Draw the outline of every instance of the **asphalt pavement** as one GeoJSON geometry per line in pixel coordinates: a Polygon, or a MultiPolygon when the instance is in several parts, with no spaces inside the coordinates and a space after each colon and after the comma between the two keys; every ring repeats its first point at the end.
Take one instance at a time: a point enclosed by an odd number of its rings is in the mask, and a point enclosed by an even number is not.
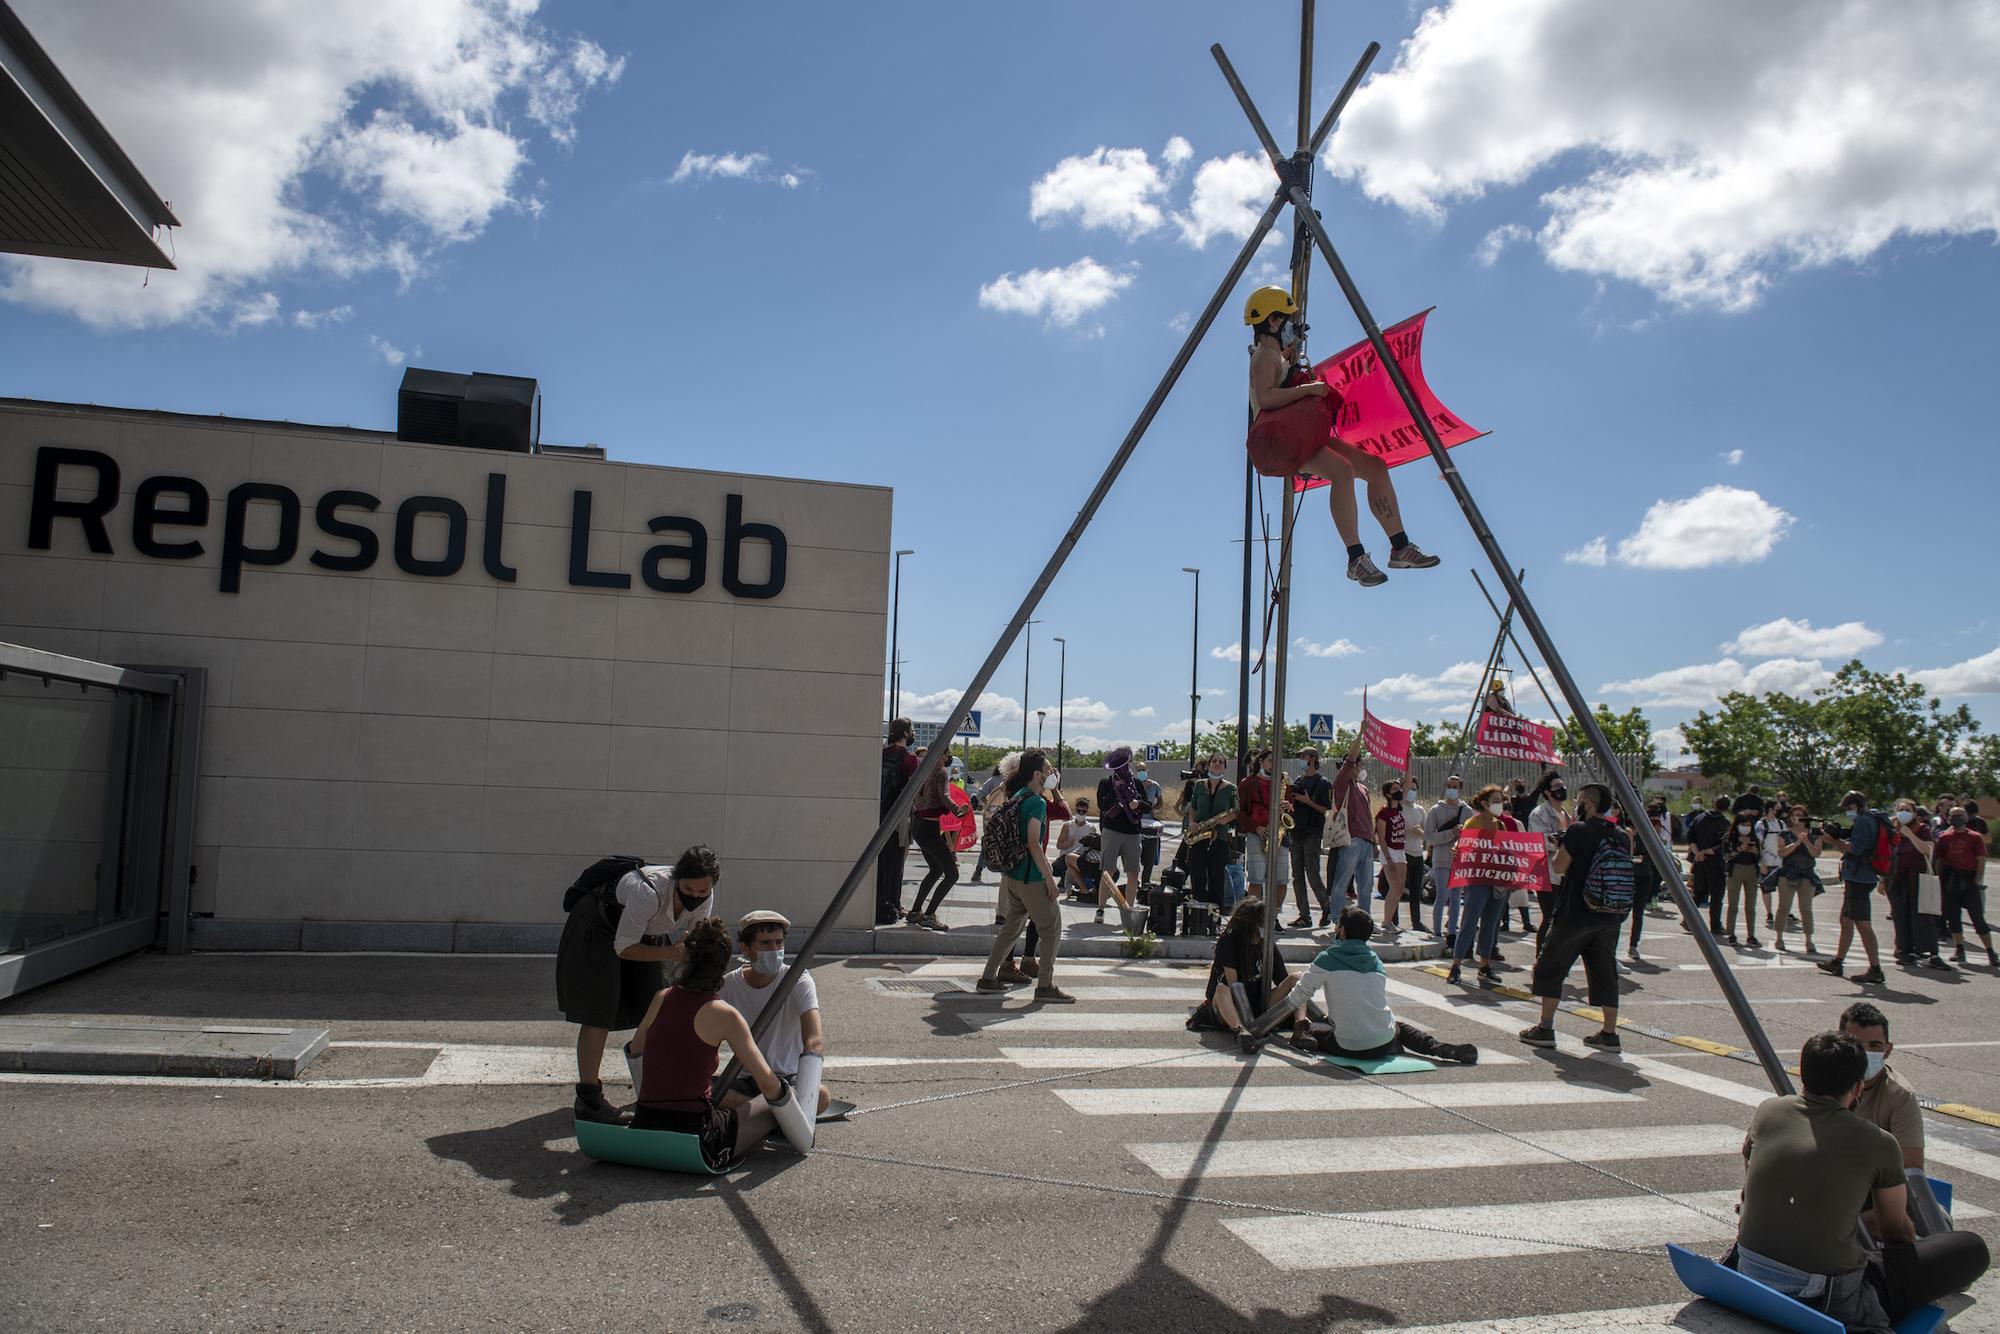
{"type": "MultiPolygon", "coordinates": [[[[1765,1092],[1757,1066],[1632,1033],[1621,1056],[1591,1053],[1576,1041],[1594,1024],[1565,1015],[1561,1049],[1539,1053],[1514,1041],[1529,1009],[1502,995],[1447,985],[1419,963],[1391,965],[1391,999],[1402,1016],[1482,1048],[1478,1066],[1369,1079],[1274,1046],[1253,1058],[1180,1028],[1205,970],[1166,962],[1062,961],[1059,980],[1080,1002],[1063,1008],[970,993],[977,958],[833,958],[815,967],[831,1048],[827,1081],[863,1110],[823,1130],[811,1157],[767,1149],[728,1177],[691,1178],[598,1164],[577,1153],[568,1112],[572,1030],[553,1013],[553,960],[537,957],[143,954],[0,1006],[6,1018],[150,1018],[328,1027],[334,1046],[295,1082],[17,1076],[0,1079],[0,1233],[9,1239],[0,1325],[10,1328],[286,1329],[1335,1330],[1750,1329],[1749,1323],[1686,1298],[1660,1248],[1675,1240],[1719,1253],[1731,1234],[1742,1127],[1765,1092]]],[[[2000,975],[1892,971],[1888,987],[1861,988],[1785,955],[1731,952],[1774,1043],[1789,1052],[1861,994],[1885,1003],[1899,1047],[1891,1063],[1934,1100],[2000,1107],[2000,1048],[1988,1036],[2000,975]]],[[[1688,936],[1656,914],[1625,984],[1622,1015],[1661,1030],[1743,1045],[1688,936]]],[[[1962,1223],[1992,1237],[2000,1196],[2000,1134],[1967,1119],[1927,1115],[1933,1171],[1957,1183],[1962,1223]]],[[[1992,1286],[1955,1306],[1950,1329],[2000,1329],[1992,1286]]],[[[1528,959],[1530,943],[1509,937],[1510,966],[1528,959]]]]}

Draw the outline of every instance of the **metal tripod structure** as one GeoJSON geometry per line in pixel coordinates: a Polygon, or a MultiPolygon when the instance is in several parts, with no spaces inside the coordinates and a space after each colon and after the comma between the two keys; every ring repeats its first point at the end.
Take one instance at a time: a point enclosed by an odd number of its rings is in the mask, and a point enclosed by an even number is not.
{"type": "MultiPolygon", "coordinates": [[[[1615,797],[1626,811],[1643,812],[1643,801],[1617,761],[1545,627],[1405,377],[1374,318],[1316,214],[1309,195],[1311,165],[1378,52],[1380,43],[1369,43],[1336,97],[1308,138],[1315,0],[1302,0],[1298,147],[1290,158],[1283,155],[1220,45],[1210,50],[1273,165],[1279,186],[1069,527],[939,731],[944,736],[956,734],[1109,493],[1285,206],[1324,259],[1523,623],[1610,778],[1615,797]]],[[[880,823],[768,999],[751,1030],[758,1039],[776,1018],[828,932],[860,886],[872,876],[882,850],[909,815],[921,786],[945,759],[946,748],[933,746],[880,823]]],[[[1789,1095],[1792,1083],[1684,884],[1677,864],[1650,821],[1635,820],[1634,830],[1671,892],[1775,1091],[1789,1095]]],[[[1273,680],[1274,752],[1272,817],[1264,843],[1274,861],[1278,853],[1286,668],[1288,655],[1292,520],[1296,493],[1286,483],[1278,587],[1277,657],[1273,680]]],[[[1275,868],[1267,865],[1266,978],[1275,948],[1275,868]]],[[[1293,276],[1295,302],[1304,313],[1309,255],[1302,251],[1293,276]]],[[[741,1065],[735,1055],[714,1087],[717,1104],[741,1065]]]]}

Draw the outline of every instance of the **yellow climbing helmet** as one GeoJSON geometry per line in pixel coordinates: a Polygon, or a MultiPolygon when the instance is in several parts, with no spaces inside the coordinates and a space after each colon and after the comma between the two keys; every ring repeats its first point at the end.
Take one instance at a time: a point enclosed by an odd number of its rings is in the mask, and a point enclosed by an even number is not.
{"type": "Polygon", "coordinates": [[[1244,324],[1251,326],[1259,325],[1274,314],[1296,315],[1298,308],[1287,289],[1275,286],[1263,286],[1253,292],[1246,302],[1244,313],[1244,324]]]}

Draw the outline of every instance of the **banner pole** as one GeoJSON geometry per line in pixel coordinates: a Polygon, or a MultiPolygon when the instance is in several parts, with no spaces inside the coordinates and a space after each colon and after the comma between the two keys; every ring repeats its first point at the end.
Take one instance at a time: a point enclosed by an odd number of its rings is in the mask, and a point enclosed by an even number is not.
{"type": "MultiPolygon", "coordinates": [[[[1554,715],[1559,725],[1563,724],[1564,718],[1562,709],[1553,699],[1535,669],[1531,660],[1522,648],[1510,625],[1507,630],[1508,639],[1522,657],[1523,665],[1529,673],[1537,688],[1554,715]]],[[[1502,616],[1500,611],[1476,569],[1470,571],[1496,617],[1502,616]]]]}
{"type": "Polygon", "coordinates": [[[1644,818],[1644,801],[1618,761],[1561,655],[1455,465],[1443,445],[1324,228],[1311,214],[1304,193],[1294,185],[1287,188],[1298,218],[1305,223],[1429,451],[1492,566],[1600,762],[1617,803],[1633,818],[1630,823],[1656,867],[1660,869],[1715,979],[1775,1092],[1783,1097],[1795,1091],[1791,1079],[1684,883],[1679,868],[1651,820],[1644,818]]]}
{"type": "MultiPolygon", "coordinates": [[[[940,729],[947,735],[955,734],[990,681],[1121,474],[1284,207],[1287,198],[1281,190],[1271,200],[1070,525],[940,729]]],[[[832,925],[876,863],[881,852],[913,808],[919,790],[948,754],[948,748],[933,745],[864,847],[752,1025],[752,1039],[759,1039],[778,1015],[832,925]]],[[[730,1062],[714,1085],[713,1102],[718,1105],[742,1063],[733,1050],[730,1062]]]]}

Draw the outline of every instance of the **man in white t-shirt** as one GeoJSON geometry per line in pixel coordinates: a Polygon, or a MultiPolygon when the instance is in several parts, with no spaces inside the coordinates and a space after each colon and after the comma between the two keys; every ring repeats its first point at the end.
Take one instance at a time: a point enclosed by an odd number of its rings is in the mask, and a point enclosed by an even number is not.
{"type": "MultiPolygon", "coordinates": [[[[739,1011],[754,1028],[768,996],[785,971],[785,940],[790,921],[775,911],[759,910],[743,915],[738,924],[738,946],[746,964],[724,975],[719,997],[739,1011]]],[[[775,1019],[758,1040],[759,1049],[775,1073],[791,1081],[798,1077],[801,1057],[807,1053],[824,1056],[824,1039],[815,983],[809,970],[801,973],[786,1003],[786,1012],[775,1019]]],[[[724,1107],[734,1106],[757,1095],[753,1086],[744,1092],[745,1078],[741,1077],[724,1098],[724,1107]]],[[[825,1112],[831,1101],[830,1089],[822,1082],[817,1093],[816,1112],[825,1112]]]]}

